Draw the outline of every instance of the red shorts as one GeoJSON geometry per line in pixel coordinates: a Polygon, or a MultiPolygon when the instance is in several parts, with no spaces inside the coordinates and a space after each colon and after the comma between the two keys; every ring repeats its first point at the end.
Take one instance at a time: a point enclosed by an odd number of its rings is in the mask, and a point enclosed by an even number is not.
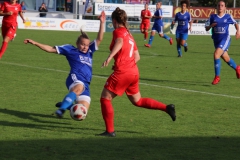
{"type": "Polygon", "coordinates": [[[15,38],[14,37],[16,36],[16,29],[18,29],[14,26],[10,25],[2,25],[2,37],[5,37],[6,36],[10,38],[11,40],[15,38]]]}
{"type": "Polygon", "coordinates": [[[135,75],[137,74],[121,73],[115,73],[115,72],[111,74],[109,78],[108,78],[104,87],[105,88],[114,93],[120,96],[125,92],[128,95],[133,95],[139,92],[139,74],[135,75]]]}
{"type": "Polygon", "coordinates": [[[150,26],[150,23],[141,23],[140,25],[140,29],[143,30],[148,30],[150,26]]]}

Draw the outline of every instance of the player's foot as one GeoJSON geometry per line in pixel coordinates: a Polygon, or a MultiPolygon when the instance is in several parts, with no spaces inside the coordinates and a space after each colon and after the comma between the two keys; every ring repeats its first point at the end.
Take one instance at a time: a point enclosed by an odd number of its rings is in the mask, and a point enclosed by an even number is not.
{"type": "Polygon", "coordinates": [[[143,40],[146,41],[146,39],[143,40]]]}
{"type": "Polygon", "coordinates": [[[169,104],[168,106],[167,104],[167,113],[168,113],[174,122],[176,119],[175,106],[173,104],[169,104]]]}
{"type": "Polygon", "coordinates": [[[236,75],[239,80],[240,78],[240,66],[237,66],[236,69],[236,75]]]}
{"type": "Polygon", "coordinates": [[[179,58],[183,57],[181,56],[183,55],[178,55],[179,58]]]}
{"type": "Polygon", "coordinates": [[[58,109],[55,113],[58,118],[63,118],[63,115],[65,111],[60,109],[58,109]]]}
{"type": "Polygon", "coordinates": [[[115,132],[112,132],[110,133],[106,131],[100,134],[96,134],[96,136],[100,136],[111,137],[116,137],[116,136],[115,132]]]}
{"type": "Polygon", "coordinates": [[[184,51],[187,52],[188,50],[188,46],[184,46],[184,51]]]}
{"type": "Polygon", "coordinates": [[[62,102],[58,102],[54,105],[58,108],[60,108],[62,104],[62,102]]]}
{"type": "Polygon", "coordinates": [[[144,44],[144,46],[150,48],[152,46],[148,44],[144,44]]]}
{"type": "Polygon", "coordinates": [[[174,44],[173,43],[173,39],[171,37],[169,41],[170,45],[174,44]]]}
{"type": "Polygon", "coordinates": [[[213,79],[212,85],[215,85],[219,83],[220,81],[220,77],[219,76],[215,76],[214,81],[213,79]]]}

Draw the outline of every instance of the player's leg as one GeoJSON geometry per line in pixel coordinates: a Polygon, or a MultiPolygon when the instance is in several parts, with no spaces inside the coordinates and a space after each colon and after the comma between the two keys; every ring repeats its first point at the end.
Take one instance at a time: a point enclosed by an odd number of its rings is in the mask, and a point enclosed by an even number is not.
{"type": "Polygon", "coordinates": [[[181,43],[180,35],[177,31],[176,33],[176,37],[177,47],[178,57],[182,57],[181,45],[180,41],[181,43]]]}
{"type": "Polygon", "coordinates": [[[232,58],[231,59],[227,51],[226,50],[222,56],[221,56],[224,61],[231,67],[236,71],[236,75],[239,80],[240,78],[240,66],[237,66],[237,65],[232,58]]]}
{"type": "Polygon", "coordinates": [[[130,100],[132,104],[138,107],[142,107],[143,108],[159,110],[167,112],[171,117],[174,122],[176,119],[175,110],[175,106],[171,104],[172,105],[167,105],[154,99],[150,98],[142,98],[139,89],[139,76],[135,76],[134,80],[132,82],[127,89],[126,92],[127,95],[129,100],[130,100]]]}
{"type": "Polygon", "coordinates": [[[154,39],[154,35],[155,35],[157,29],[157,25],[155,23],[152,28],[151,34],[149,39],[148,44],[145,44],[145,47],[151,47],[152,43],[154,39]]]}
{"type": "Polygon", "coordinates": [[[173,43],[173,39],[168,36],[167,35],[163,33],[163,26],[159,26],[159,31],[158,29],[159,36],[169,41],[170,45],[174,44],[173,43]]]}
{"type": "Polygon", "coordinates": [[[150,23],[145,23],[144,34],[144,38],[145,42],[148,37],[148,32],[150,25],[150,23]]]}
{"type": "Polygon", "coordinates": [[[16,28],[11,26],[12,27],[10,27],[3,25],[2,28],[2,32],[3,40],[2,45],[0,51],[0,60],[1,58],[5,52],[7,48],[8,44],[8,42],[14,38],[16,33],[16,28]]]}
{"type": "Polygon", "coordinates": [[[85,85],[82,81],[78,80],[77,79],[76,75],[72,75],[68,76],[68,77],[66,81],[66,84],[69,90],[69,92],[64,98],[62,101],[61,105],[57,111],[55,112],[58,117],[61,118],[63,115],[65,111],[66,110],[74,103],[77,98],[77,96],[81,95],[81,93],[85,91],[85,85]]]}
{"type": "Polygon", "coordinates": [[[184,51],[187,52],[188,50],[188,46],[186,42],[188,37],[188,34],[186,33],[182,33],[184,34],[180,34],[181,39],[180,37],[181,40],[181,44],[184,48],[184,51]]]}
{"type": "Polygon", "coordinates": [[[221,55],[225,52],[220,48],[216,48],[215,52],[214,53],[214,66],[215,76],[213,81],[212,82],[213,85],[215,85],[219,83],[220,81],[220,77],[221,65],[221,61],[220,59],[221,55]]]}

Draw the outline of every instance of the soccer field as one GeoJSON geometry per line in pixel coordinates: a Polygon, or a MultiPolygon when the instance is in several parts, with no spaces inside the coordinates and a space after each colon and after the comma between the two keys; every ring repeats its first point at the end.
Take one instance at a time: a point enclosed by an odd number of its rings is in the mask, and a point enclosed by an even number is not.
{"type": "MultiPolygon", "coordinates": [[[[107,78],[112,72],[110,64],[107,68],[101,68],[102,63],[108,56],[112,33],[105,33],[103,41],[93,58],[93,77],[91,85],[91,105],[87,118],[83,121],[75,121],[70,118],[68,111],[62,120],[50,115],[56,110],[55,103],[62,100],[67,92],[65,82],[69,69],[68,63],[64,56],[47,53],[29,44],[24,44],[23,39],[28,38],[50,45],[75,44],[79,32],[25,30],[18,30],[16,39],[8,45],[7,50],[0,61],[0,160],[22,160],[64,160],[87,159],[91,160],[124,159],[132,159],[136,160],[147,159],[162,160],[179,159],[183,160],[190,159],[213,159],[222,160],[239,158],[240,138],[240,90],[240,79],[236,79],[236,72],[222,60],[221,75],[221,82],[217,85],[211,85],[214,76],[213,55],[214,49],[212,40],[210,36],[189,36],[188,40],[189,50],[185,53],[182,47],[183,55],[182,59],[177,57],[176,42],[171,46],[165,39],[155,36],[151,49],[144,47],[143,34],[133,34],[137,43],[141,58],[138,64],[140,72],[140,90],[143,97],[150,97],[167,104],[175,104],[176,108],[177,119],[174,123],[167,114],[161,111],[138,108],[132,105],[125,95],[115,98],[113,102],[115,113],[115,128],[116,138],[97,137],[94,135],[104,131],[105,127],[100,108],[100,94],[107,78]]],[[[233,37],[229,51],[229,55],[240,66],[240,42],[233,37]]],[[[97,33],[87,33],[92,40],[97,37],[97,33]]],[[[174,39],[174,35],[169,35],[174,39]]]]}

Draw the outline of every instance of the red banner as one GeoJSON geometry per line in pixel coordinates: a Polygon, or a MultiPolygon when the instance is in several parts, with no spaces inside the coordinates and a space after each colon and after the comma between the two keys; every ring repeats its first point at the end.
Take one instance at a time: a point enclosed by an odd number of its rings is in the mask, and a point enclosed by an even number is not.
{"type": "MultiPolygon", "coordinates": [[[[205,7],[190,7],[188,10],[188,11],[191,15],[191,18],[194,19],[207,19],[209,18],[211,14],[216,14],[217,12],[215,8],[205,7]]],[[[240,19],[240,8],[227,8],[226,13],[228,13],[232,15],[234,19],[240,19]]],[[[181,11],[181,8],[179,7],[173,7],[173,19],[175,16],[175,14],[181,11]]]]}

